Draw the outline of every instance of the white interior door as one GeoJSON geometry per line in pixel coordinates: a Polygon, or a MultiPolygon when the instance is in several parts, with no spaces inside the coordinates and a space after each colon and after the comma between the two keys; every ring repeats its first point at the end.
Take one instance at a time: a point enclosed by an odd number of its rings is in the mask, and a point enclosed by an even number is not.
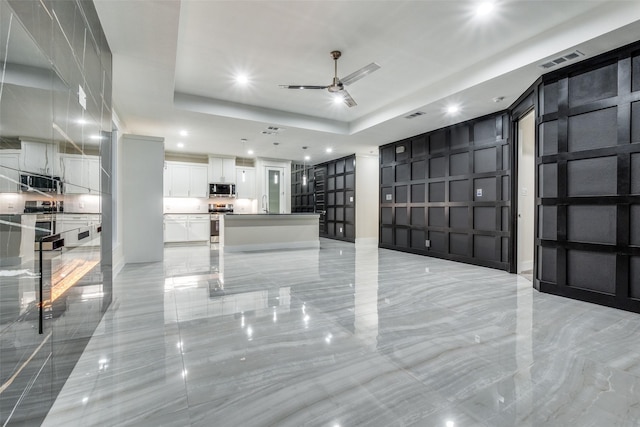
{"type": "Polygon", "coordinates": [[[518,121],[517,132],[518,192],[517,235],[517,274],[528,272],[533,269],[534,249],[535,213],[535,115],[533,110],[518,121]]]}

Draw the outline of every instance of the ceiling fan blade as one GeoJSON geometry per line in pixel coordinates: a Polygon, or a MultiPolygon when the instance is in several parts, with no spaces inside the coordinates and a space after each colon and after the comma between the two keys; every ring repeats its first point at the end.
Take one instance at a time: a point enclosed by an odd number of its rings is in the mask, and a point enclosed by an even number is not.
{"type": "Polygon", "coordinates": [[[307,89],[326,89],[329,87],[328,86],[308,85],[278,85],[282,88],[289,89],[298,89],[302,90],[307,89]]]}
{"type": "Polygon", "coordinates": [[[340,91],[341,96],[342,95],[344,103],[350,108],[356,106],[357,104],[355,101],[345,89],[344,89],[340,91]]]}
{"type": "Polygon", "coordinates": [[[376,62],[373,62],[339,80],[345,85],[349,85],[360,79],[377,70],[381,67],[376,62]]]}

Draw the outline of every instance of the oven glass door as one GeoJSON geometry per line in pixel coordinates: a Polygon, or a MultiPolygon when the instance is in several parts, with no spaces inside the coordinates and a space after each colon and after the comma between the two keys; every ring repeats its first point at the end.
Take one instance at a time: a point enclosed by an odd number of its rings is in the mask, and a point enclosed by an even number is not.
{"type": "Polygon", "coordinates": [[[45,237],[55,233],[55,220],[51,219],[38,219],[35,223],[35,240],[39,242],[42,237],[45,237]]]}

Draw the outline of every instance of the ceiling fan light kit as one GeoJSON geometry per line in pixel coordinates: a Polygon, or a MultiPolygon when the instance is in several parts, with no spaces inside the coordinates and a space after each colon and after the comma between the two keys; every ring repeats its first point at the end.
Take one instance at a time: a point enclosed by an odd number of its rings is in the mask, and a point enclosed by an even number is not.
{"type": "Polygon", "coordinates": [[[349,85],[364,77],[380,68],[380,66],[374,62],[369,64],[341,79],[338,77],[337,66],[337,62],[341,55],[341,51],[335,50],[330,53],[334,61],[334,76],[330,85],[323,86],[317,85],[279,85],[283,88],[288,89],[306,90],[307,89],[327,89],[328,91],[336,96],[340,96],[339,100],[343,102],[349,107],[355,107],[357,104],[344,87],[345,85],[349,85]]]}

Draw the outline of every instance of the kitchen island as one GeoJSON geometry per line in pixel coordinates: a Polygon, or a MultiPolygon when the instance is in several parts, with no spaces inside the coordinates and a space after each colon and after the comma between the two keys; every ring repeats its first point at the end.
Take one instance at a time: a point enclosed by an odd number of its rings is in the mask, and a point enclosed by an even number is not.
{"type": "Polygon", "coordinates": [[[311,213],[301,213],[299,214],[228,214],[220,216],[220,249],[226,252],[253,251],[271,249],[286,249],[319,248],[319,214],[311,213]]]}

